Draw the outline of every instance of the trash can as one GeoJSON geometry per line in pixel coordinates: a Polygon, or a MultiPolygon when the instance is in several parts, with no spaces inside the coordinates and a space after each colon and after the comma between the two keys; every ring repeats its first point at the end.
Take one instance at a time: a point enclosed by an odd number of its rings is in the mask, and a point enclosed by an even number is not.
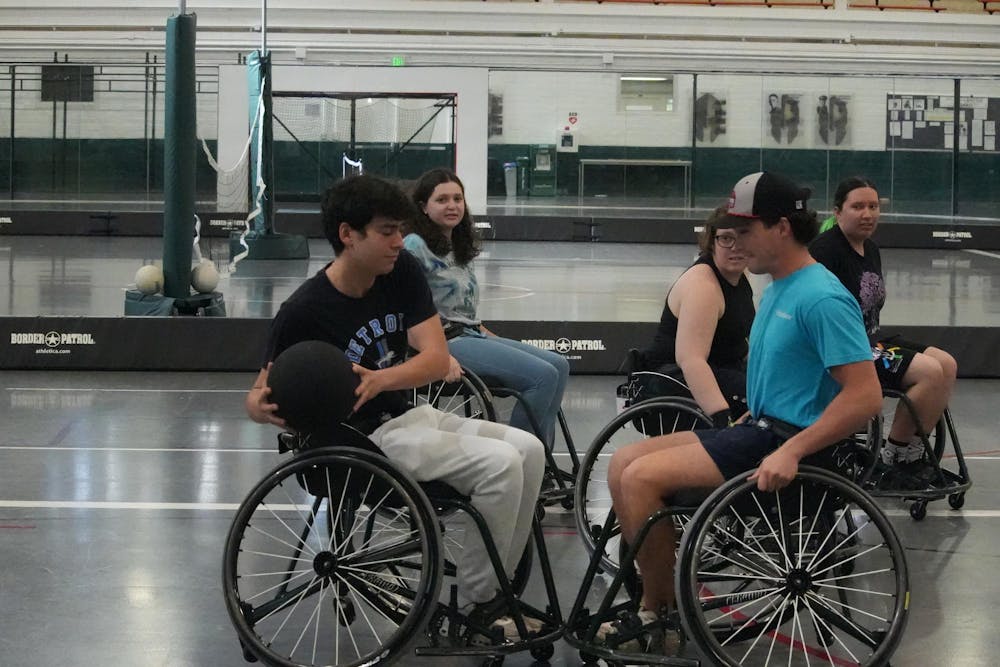
{"type": "Polygon", "coordinates": [[[514,198],[517,193],[517,162],[508,162],[503,164],[506,195],[509,198],[514,198]]]}

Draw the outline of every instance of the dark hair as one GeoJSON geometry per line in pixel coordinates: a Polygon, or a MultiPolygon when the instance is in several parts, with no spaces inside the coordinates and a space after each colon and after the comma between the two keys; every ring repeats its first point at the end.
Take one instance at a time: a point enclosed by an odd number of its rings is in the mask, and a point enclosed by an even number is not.
{"type": "Polygon", "coordinates": [[[464,197],[465,189],[463,183],[453,171],[443,168],[436,168],[428,171],[419,177],[412,190],[412,197],[417,209],[406,230],[419,235],[434,254],[442,257],[453,251],[456,264],[463,267],[480,254],[480,240],[474,229],[470,212],[466,201],[462,220],[452,229],[450,241],[444,234],[439,226],[424,213],[422,207],[430,200],[436,187],[445,183],[456,183],[461,189],[464,197]]]}
{"type": "Polygon", "coordinates": [[[876,185],[869,178],[862,176],[854,176],[843,180],[839,184],[834,195],[834,208],[841,209],[845,201],[850,192],[859,188],[870,188],[878,192],[876,185]]]}
{"type": "Polygon", "coordinates": [[[698,236],[699,256],[707,256],[713,253],[715,245],[715,235],[719,228],[718,224],[728,217],[728,204],[724,204],[719,206],[710,213],[704,224],[702,231],[698,236]]]}
{"type": "Polygon", "coordinates": [[[366,226],[377,216],[405,223],[413,217],[414,212],[412,203],[400,189],[388,181],[369,175],[357,175],[338,180],[324,192],[322,199],[322,218],[324,233],[336,253],[340,253],[344,247],[339,235],[340,223],[346,223],[352,228],[363,233],[366,226]]]}
{"type": "MultiPolygon", "coordinates": [[[[820,224],[815,210],[808,209],[795,211],[790,213],[785,217],[788,221],[795,240],[803,246],[807,246],[818,234],[820,224]]],[[[780,217],[778,220],[772,221],[761,219],[762,224],[769,229],[780,222],[780,217]]]]}

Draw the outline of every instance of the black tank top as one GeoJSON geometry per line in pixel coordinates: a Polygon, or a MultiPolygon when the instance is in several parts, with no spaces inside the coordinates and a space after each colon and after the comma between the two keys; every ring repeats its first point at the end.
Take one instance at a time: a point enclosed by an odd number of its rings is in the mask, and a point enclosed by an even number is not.
{"type": "MultiPolygon", "coordinates": [[[[709,364],[719,367],[742,367],[748,351],[748,337],[755,313],[751,289],[747,276],[741,275],[737,285],[730,284],[721,274],[715,265],[711,255],[702,255],[691,267],[706,263],[712,270],[721,288],[725,305],[724,312],[717,324],[708,358],[709,364]]],[[[665,301],[660,323],[651,346],[642,353],[649,369],[654,369],[669,363],[676,363],[675,348],[678,321],[665,301]]]]}

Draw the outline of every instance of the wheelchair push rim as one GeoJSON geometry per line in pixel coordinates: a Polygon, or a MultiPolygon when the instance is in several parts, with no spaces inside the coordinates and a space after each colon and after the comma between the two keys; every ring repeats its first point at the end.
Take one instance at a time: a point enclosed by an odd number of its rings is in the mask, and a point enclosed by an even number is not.
{"type": "Polygon", "coordinates": [[[273,469],[251,492],[238,509],[227,537],[223,566],[223,586],[227,610],[245,650],[267,664],[288,667],[319,664],[343,667],[389,664],[407,651],[428,622],[439,595],[442,566],[437,521],[427,498],[415,482],[380,456],[353,448],[322,448],[302,454],[273,469]]]}
{"type": "Polygon", "coordinates": [[[909,604],[908,577],[904,552],[887,518],[869,494],[844,479],[820,469],[801,465],[798,478],[778,493],[764,494],[756,490],[756,483],[741,475],[719,488],[692,518],[682,539],[676,572],[676,594],[682,622],[689,637],[717,665],[885,665],[903,636],[909,604]]]}

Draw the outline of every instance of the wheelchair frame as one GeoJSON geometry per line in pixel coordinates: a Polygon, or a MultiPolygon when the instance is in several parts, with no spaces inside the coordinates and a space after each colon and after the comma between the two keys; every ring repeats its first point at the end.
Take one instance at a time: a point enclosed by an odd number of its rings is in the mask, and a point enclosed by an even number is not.
{"type": "MultiPolygon", "coordinates": [[[[691,515],[683,530],[675,570],[678,617],[687,635],[715,665],[740,665],[768,633],[772,651],[790,599],[795,616],[790,646],[800,643],[806,652],[805,630],[798,617],[800,609],[809,615],[815,635],[825,638],[822,649],[831,664],[845,664],[843,658],[834,658],[829,651],[838,644],[853,655],[835,630],[873,650],[864,665],[885,665],[903,636],[909,603],[908,576],[904,551],[888,519],[870,495],[852,481],[819,468],[801,464],[797,478],[787,490],[808,483],[827,486],[813,517],[803,513],[805,493],[800,486],[798,520],[784,521],[781,508],[794,512],[794,505],[773,494],[779,501],[769,508],[757,505],[761,521],[753,525],[767,528],[771,535],[754,536],[753,527],[733,507],[741,493],[757,497],[756,483],[743,475],[725,483],[699,504],[689,503],[662,509],[650,516],[641,528],[634,545],[628,547],[624,562],[633,562],[651,528],[660,521],[691,515]],[[846,596],[860,590],[841,582],[867,575],[881,575],[895,586],[894,594],[875,590],[871,595],[891,597],[891,615],[884,619],[847,603],[846,596]],[[725,545],[711,544],[703,551],[711,556],[707,565],[698,558],[708,539],[731,538],[732,565],[752,564],[764,571],[756,577],[773,582],[773,590],[751,589],[753,575],[727,575],[710,562],[715,557],[724,566],[725,545]],[[855,572],[861,559],[880,548],[856,545],[870,525],[879,532],[890,566],[871,572],[855,572]],[[727,644],[750,640],[767,605],[773,606],[753,643],[740,659],[727,654],[727,644]],[[828,494],[851,496],[821,530],[817,530],[819,514],[836,508],[822,509],[828,494]],[[702,595],[711,582],[732,584],[736,590],[724,595],[702,595]],[[705,621],[707,613],[717,611],[723,620],[728,616],[736,620],[726,626],[705,621]],[[730,510],[736,518],[733,531],[714,522],[730,510]],[[854,513],[847,510],[855,504],[871,521],[859,527],[854,513]],[[868,628],[863,625],[869,618],[886,622],[886,630],[868,628]],[[839,599],[833,602],[816,591],[823,587],[835,592],[839,599]],[[776,545],[779,555],[773,557],[762,545],[770,540],[776,545]],[[740,611],[771,597],[758,611],[740,611]],[[824,562],[833,554],[841,554],[837,563],[824,562]],[[785,594],[778,608],[774,599],[785,594]],[[844,537],[834,531],[842,524],[844,537]],[[768,629],[777,614],[774,629],[768,629]],[[794,636],[797,626],[801,641],[794,636]]],[[[587,595],[601,567],[601,555],[617,519],[610,512],[568,618],[565,640],[579,650],[584,663],[592,665],[600,657],[612,665],[639,663],[693,667],[700,664],[699,659],[622,651],[620,645],[652,631],[637,621],[638,596],[634,591],[622,602],[618,596],[623,586],[627,587],[627,568],[618,569],[594,614],[585,607],[587,595]],[[602,623],[611,621],[618,630],[615,645],[599,642],[595,636],[602,623]]]]}
{"type": "Polygon", "coordinates": [[[960,509],[964,506],[965,494],[972,485],[967,466],[950,410],[946,407],[934,428],[933,434],[927,432],[918,417],[914,405],[904,391],[883,388],[883,397],[899,401],[895,409],[907,409],[916,427],[925,449],[924,458],[933,464],[934,475],[927,488],[918,490],[882,488],[874,477],[878,467],[880,450],[884,443],[884,420],[881,414],[872,419],[865,435],[866,443],[871,455],[871,462],[858,481],[872,496],[912,501],[909,512],[912,518],[918,521],[926,517],[927,503],[947,497],[951,509],[960,509]],[[942,467],[941,462],[949,439],[955,455],[958,472],[942,467]]]}
{"type": "MultiPolygon", "coordinates": [[[[557,416],[558,425],[571,460],[571,467],[569,471],[561,469],[555,461],[553,453],[554,445],[545,447],[546,467],[546,479],[552,488],[546,489],[543,481],[542,501],[544,505],[552,505],[558,503],[568,510],[573,508],[575,489],[574,485],[580,465],[580,460],[564,412],[560,406],[557,416]]],[[[524,401],[522,393],[513,389],[500,385],[491,378],[478,375],[469,369],[464,369],[464,373],[473,383],[486,389],[491,397],[502,398],[513,398],[523,409],[533,432],[545,444],[539,420],[533,409],[524,401]]],[[[496,411],[493,405],[493,420],[496,420],[496,411]]]]}
{"type": "Polygon", "coordinates": [[[334,657],[322,664],[353,665],[391,664],[417,644],[420,633],[429,627],[427,645],[416,646],[416,655],[432,656],[461,655],[496,657],[528,649],[540,661],[553,655],[553,643],[563,634],[563,622],[544,539],[537,516],[533,522],[531,541],[538,558],[548,598],[545,612],[519,601],[519,592],[506,574],[484,519],[467,498],[441,482],[418,483],[384,456],[363,434],[345,426],[341,444],[311,448],[314,439],[281,433],[279,449],[295,452],[293,457],[274,468],[249,494],[237,512],[227,536],[223,566],[223,585],[227,608],[247,660],[288,667],[315,663],[324,598],[329,594],[336,618],[332,633],[335,637],[334,657]],[[477,622],[458,611],[456,586],[452,586],[448,603],[440,600],[443,577],[456,571],[454,565],[443,561],[441,523],[445,514],[465,511],[482,537],[501,589],[500,614],[511,614],[521,638],[516,641],[506,640],[491,627],[492,619],[477,622]],[[287,489],[283,496],[292,502],[281,510],[292,512],[305,525],[295,532],[267,502],[271,493],[292,479],[311,499],[309,509],[298,506],[287,489]],[[292,647],[279,652],[274,647],[290,620],[304,600],[320,596],[297,638],[281,638],[292,647]],[[246,555],[249,566],[283,557],[288,550],[286,567],[278,570],[241,571],[241,558],[246,555]],[[402,542],[371,543],[403,517],[402,542]],[[356,623],[374,636],[375,645],[362,654],[356,635],[348,629],[356,623]],[[257,635],[256,625],[287,612],[270,639],[257,635]],[[340,628],[346,628],[356,659],[340,660],[340,628]],[[248,535],[264,535],[272,552],[243,548],[248,535]],[[312,634],[312,658],[306,663],[296,659],[306,634],[312,634]],[[357,468],[370,473],[364,490],[352,486],[351,472],[357,468]],[[524,619],[526,613],[543,621],[543,631],[529,636],[524,619]],[[396,627],[384,644],[376,626],[381,620],[396,627]],[[272,531],[255,526],[259,508],[265,521],[276,520],[272,531]],[[258,579],[267,583],[262,591],[255,588],[258,579]],[[273,593],[274,597],[258,604],[254,602],[273,593]],[[332,498],[338,498],[336,511],[331,511],[332,498]],[[392,564],[405,554],[411,560],[392,564]],[[241,583],[246,582],[247,595],[242,595],[241,583]],[[474,636],[484,645],[470,645],[474,636]],[[419,549],[420,563],[412,561],[419,549]],[[382,497],[372,504],[372,494],[382,497]],[[360,535],[360,550],[354,545],[360,535]]]}

